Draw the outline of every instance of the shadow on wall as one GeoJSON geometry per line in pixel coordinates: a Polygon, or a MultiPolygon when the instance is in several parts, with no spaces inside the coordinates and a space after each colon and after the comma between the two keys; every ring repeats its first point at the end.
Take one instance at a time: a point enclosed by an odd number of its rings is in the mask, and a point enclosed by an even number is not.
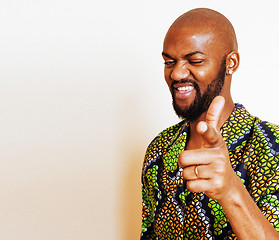
{"type": "Polygon", "coordinates": [[[148,136],[146,126],[147,119],[142,119],[148,114],[143,114],[144,105],[142,105],[138,102],[140,98],[133,96],[133,98],[126,96],[130,101],[125,101],[125,104],[121,104],[118,120],[119,134],[119,155],[118,159],[120,159],[119,166],[121,174],[121,188],[119,192],[118,200],[119,202],[118,217],[119,235],[121,240],[139,240],[141,229],[141,173],[144,156],[149,141],[146,136],[148,136]],[[142,112],[139,106],[140,104],[142,107],[142,112]],[[131,102],[131,98],[136,100],[131,102]]]}
{"type": "Polygon", "coordinates": [[[121,216],[123,223],[122,228],[122,232],[123,240],[137,240],[140,238],[141,222],[141,188],[140,179],[141,169],[143,158],[141,153],[135,151],[130,153],[131,159],[130,157],[130,162],[126,167],[126,171],[123,177],[123,185],[122,200],[121,202],[123,211],[121,216]]]}

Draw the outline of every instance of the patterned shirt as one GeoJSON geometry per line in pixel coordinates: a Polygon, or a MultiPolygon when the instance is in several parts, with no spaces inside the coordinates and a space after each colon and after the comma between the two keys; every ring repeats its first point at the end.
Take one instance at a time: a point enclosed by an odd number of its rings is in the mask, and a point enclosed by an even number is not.
{"type": "MultiPolygon", "coordinates": [[[[157,239],[162,240],[181,239],[237,239],[224,212],[217,201],[209,198],[203,193],[193,193],[189,191],[183,183],[182,170],[178,165],[178,156],[180,152],[185,150],[189,128],[189,124],[183,121],[163,131],[152,141],[147,150],[143,166],[142,177],[142,226],[141,239],[157,239]]],[[[257,118],[250,115],[242,105],[237,104],[232,113],[221,129],[222,136],[227,145],[230,157],[232,167],[237,175],[241,180],[257,205],[265,216],[278,232],[279,230],[279,170],[278,166],[279,160],[279,126],[264,122],[257,118]]]]}

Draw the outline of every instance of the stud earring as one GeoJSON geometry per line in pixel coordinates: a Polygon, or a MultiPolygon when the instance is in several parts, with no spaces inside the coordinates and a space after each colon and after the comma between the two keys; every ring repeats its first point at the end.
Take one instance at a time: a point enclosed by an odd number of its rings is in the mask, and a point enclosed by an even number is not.
{"type": "Polygon", "coordinates": [[[232,75],[233,74],[233,70],[229,69],[228,72],[229,75],[232,75]]]}

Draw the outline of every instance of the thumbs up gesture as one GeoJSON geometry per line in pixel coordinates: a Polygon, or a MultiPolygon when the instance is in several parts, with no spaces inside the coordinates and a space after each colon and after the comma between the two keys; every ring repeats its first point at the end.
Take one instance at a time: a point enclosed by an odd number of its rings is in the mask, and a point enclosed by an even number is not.
{"type": "Polygon", "coordinates": [[[233,190],[233,186],[237,180],[237,176],[231,166],[229,155],[226,144],[223,139],[219,129],[218,128],[218,124],[225,102],[224,98],[218,95],[212,102],[207,112],[206,121],[199,122],[196,127],[197,134],[201,136],[202,141],[201,148],[192,150],[187,150],[180,153],[178,160],[180,166],[183,170],[183,178],[186,182],[188,190],[194,192],[204,192],[207,196],[221,202],[225,198],[229,197],[233,190]]]}

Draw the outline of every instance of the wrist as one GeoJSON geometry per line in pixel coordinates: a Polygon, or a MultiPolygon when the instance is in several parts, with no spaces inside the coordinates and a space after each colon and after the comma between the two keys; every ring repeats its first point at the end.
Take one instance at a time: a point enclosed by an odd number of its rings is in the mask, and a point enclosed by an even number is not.
{"type": "Polygon", "coordinates": [[[237,178],[234,178],[233,183],[228,190],[224,196],[218,200],[217,200],[224,210],[224,212],[227,207],[232,208],[239,208],[243,206],[244,203],[245,205],[245,196],[244,198],[245,193],[249,195],[250,196],[245,187],[241,181],[236,175],[235,177],[237,178]]]}

